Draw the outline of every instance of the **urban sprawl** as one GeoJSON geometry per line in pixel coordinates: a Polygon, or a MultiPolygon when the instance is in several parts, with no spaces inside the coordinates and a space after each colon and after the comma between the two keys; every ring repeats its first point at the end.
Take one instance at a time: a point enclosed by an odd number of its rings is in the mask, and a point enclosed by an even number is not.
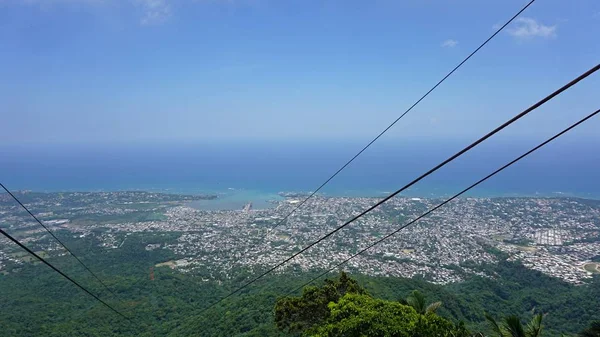
{"type": "MultiPolygon", "coordinates": [[[[193,206],[199,201],[204,203],[219,202],[215,196],[189,196],[143,192],[44,193],[18,192],[17,196],[53,231],[70,233],[72,239],[92,237],[98,249],[120,250],[130,236],[150,235],[154,238],[164,236],[165,240],[154,240],[140,248],[150,253],[165,249],[172,253],[173,259],[156,264],[156,268],[169,267],[181,272],[201,275],[205,280],[233,278],[238,270],[255,272],[272,267],[344,223],[379,200],[374,198],[316,196],[283,221],[285,217],[304,199],[305,195],[289,193],[278,199],[270,201],[271,207],[264,209],[253,209],[251,203],[236,210],[203,210],[193,206]]],[[[340,268],[372,275],[408,277],[422,277],[434,283],[458,282],[474,275],[495,278],[477,266],[496,263],[501,259],[520,262],[525,266],[573,284],[583,284],[600,271],[600,264],[596,263],[600,254],[600,201],[572,198],[460,198],[446,205],[354,258],[340,268]]],[[[276,272],[319,271],[329,269],[434,207],[444,200],[397,197],[339,231],[279,268],[276,272]]],[[[25,244],[49,257],[66,255],[65,251],[23,210],[5,193],[0,198],[0,227],[20,238],[25,244]]],[[[17,266],[32,261],[4,238],[0,244],[0,273],[18,272],[17,266]]]]}

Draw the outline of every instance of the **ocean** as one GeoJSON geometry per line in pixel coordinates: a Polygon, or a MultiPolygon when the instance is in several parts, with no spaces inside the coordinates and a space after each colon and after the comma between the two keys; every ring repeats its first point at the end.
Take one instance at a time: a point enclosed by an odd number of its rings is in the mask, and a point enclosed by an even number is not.
{"type": "MultiPolygon", "coordinates": [[[[236,208],[250,201],[257,207],[268,207],[269,201],[279,199],[278,192],[308,192],[314,190],[365,145],[357,142],[315,142],[308,144],[297,142],[241,142],[224,144],[206,143],[202,144],[90,145],[40,145],[0,146],[0,181],[13,190],[56,191],[98,191],[141,190],[171,193],[216,193],[220,197],[217,203],[208,203],[207,208],[219,203],[218,207],[236,208]]],[[[563,142],[559,140],[506,170],[470,192],[469,196],[574,196],[588,198],[600,198],[600,154],[597,145],[571,140],[563,142]]],[[[322,195],[381,197],[401,187],[466,145],[470,140],[449,142],[388,140],[369,149],[321,191],[322,195]]],[[[401,194],[413,197],[445,197],[457,192],[537,144],[540,140],[518,141],[505,140],[483,144],[401,194]]]]}

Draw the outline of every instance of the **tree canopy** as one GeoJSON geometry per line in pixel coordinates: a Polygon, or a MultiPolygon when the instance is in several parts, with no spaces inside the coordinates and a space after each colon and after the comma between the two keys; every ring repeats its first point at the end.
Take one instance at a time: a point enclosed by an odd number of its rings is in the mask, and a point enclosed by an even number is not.
{"type": "Polygon", "coordinates": [[[461,325],[456,325],[450,321],[437,315],[435,311],[442,303],[436,302],[427,307],[424,295],[416,291],[412,293],[405,303],[374,298],[345,273],[341,273],[337,280],[326,280],[324,285],[320,287],[309,287],[305,288],[301,297],[285,297],[278,299],[275,308],[275,323],[280,330],[302,334],[308,336],[387,336],[391,337],[426,336],[461,336],[469,334],[461,325]]]}

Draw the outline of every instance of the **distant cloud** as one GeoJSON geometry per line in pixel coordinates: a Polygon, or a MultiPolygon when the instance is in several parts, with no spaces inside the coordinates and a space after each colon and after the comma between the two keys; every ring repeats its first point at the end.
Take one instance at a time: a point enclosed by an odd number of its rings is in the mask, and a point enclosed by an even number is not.
{"type": "Polygon", "coordinates": [[[172,14],[170,5],[167,0],[136,0],[138,4],[141,8],[143,13],[143,15],[139,22],[143,25],[148,25],[161,23],[167,20],[172,14]]]}
{"type": "Polygon", "coordinates": [[[108,2],[108,0],[0,0],[0,4],[16,4],[25,5],[38,6],[46,8],[49,6],[63,4],[80,4],[99,5],[108,2]]]}
{"type": "Polygon", "coordinates": [[[119,5],[132,11],[137,14],[141,25],[154,25],[163,23],[173,16],[174,12],[174,8],[189,4],[232,6],[250,5],[255,4],[256,0],[0,0],[0,5],[25,5],[38,7],[42,9],[47,9],[53,6],[74,5],[96,5],[94,6],[108,5],[112,6],[119,5]]]}
{"type": "Polygon", "coordinates": [[[511,35],[517,38],[522,39],[529,39],[537,37],[546,38],[551,38],[556,37],[557,26],[547,26],[543,24],[537,22],[534,18],[523,17],[516,19],[516,27],[508,29],[507,32],[511,35]]]}
{"type": "Polygon", "coordinates": [[[106,5],[121,5],[132,10],[139,15],[139,23],[142,25],[153,25],[163,23],[169,19],[173,15],[175,7],[187,4],[222,5],[223,6],[238,6],[247,4],[252,5],[258,0],[0,0],[0,5],[25,5],[38,7],[44,9],[50,8],[51,6],[68,5],[93,5],[97,6],[106,5]]]}
{"type": "Polygon", "coordinates": [[[18,4],[36,6],[43,8],[47,8],[54,5],[75,5],[79,4],[92,5],[119,4],[136,6],[140,14],[140,24],[145,25],[149,25],[161,23],[167,20],[172,14],[171,0],[86,0],[0,0],[0,4],[18,4]]]}
{"type": "Polygon", "coordinates": [[[453,39],[447,39],[449,40],[445,40],[441,45],[441,47],[450,48],[451,48],[455,47],[458,43],[459,42],[453,39]]]}

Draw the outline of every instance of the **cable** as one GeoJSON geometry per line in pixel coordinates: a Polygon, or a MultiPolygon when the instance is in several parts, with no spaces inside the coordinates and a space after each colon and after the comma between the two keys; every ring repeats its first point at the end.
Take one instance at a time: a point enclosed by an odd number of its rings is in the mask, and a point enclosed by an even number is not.
{"type": "Polygon", "coordinates": [[[1,183],[0,185],[9,195],[39,223],[54,239],[86,269],[105,289],[116,298],[116,294],[110,289],[108,287],[93,271],[76,256],[59,238],[35,216],[18,198],[1,183]]]}
{"type": "Polygon", "coordinates": [[[108,304],[81,285],[74,280],[70,277],[58,269],[41,257],[4,231],[4,230],[0,229],[0,233],[12,241],[42,262],[57,272],[69,281],[84,291],[98,301],[111,310],[117,314],[130,322],[132,322],[130,318],[126,316],[108,304]]]}
{"type": "Polygon", "coordinates": [[[394,192],[367,209],[335,229],[276,265],[243,285],[211,305],[201,311],[200,314],[252,284],[273,271],[327,238],[345,227],[368,213],[382,204],[436,171],[500,131],[528,114],[553,98],[557,96],[579,82],[600,69],[600,63],[589,70],[523,111],[458,152],[415,179],[400,189],[394,192]]]}
{"type": "Polygon", "coordinates": [[[344,264],[378,244],[384,241],[426,216],[440,208],[475,187],[507,168],[544,146],[568,132],[596,115],[600,113],[600,109],[599,109],[550,138],[533,148],[481,179],[428,211],[420,216],[404,225],[382,238],[369,245],[363,249],[321,274],[313,278],[299,287],[286,294],[287,295],[295,292],[344,264]]]}
{"type": "Polygon", "coordinates": [[[366,150],[415,107],[448,78],[498,34],[508,25],[513,21],[536,0],[532,0],[523,7],[523,8],[514,15],[503,25],[499,28],[487,39],[461,62],[456,66],[440,80],[430,89],[414,103],[402,114],[391,123],[355,155],[340,168],[323,183],[306,198],[295,207],[280,221],[273,227],[270,229],[272,230],[279,227],[294,213],[299,209],[310,199],[314,196],[326,185],[366,150]]]}
{"type": "MultiPolygon", "coordinates": [[[[423,100],[457,70],[481,49],[532,4],[536,0],[531,0],[505,23],[464,59],[440,80],[414,103],[402,114],[397,118],[382,131],[339,169],[315,190],[306,198],[293,209],[280,221],[270,230],[272,230],[279,227],[294,213],[333,179],[359,156],[365,151],[384,134],[423,100]]],[[[1,186],[42,226],[72,255],[114,296],[115,295],[97,276],[50,231],[11,193],[0,183],[1,186]]]]}

